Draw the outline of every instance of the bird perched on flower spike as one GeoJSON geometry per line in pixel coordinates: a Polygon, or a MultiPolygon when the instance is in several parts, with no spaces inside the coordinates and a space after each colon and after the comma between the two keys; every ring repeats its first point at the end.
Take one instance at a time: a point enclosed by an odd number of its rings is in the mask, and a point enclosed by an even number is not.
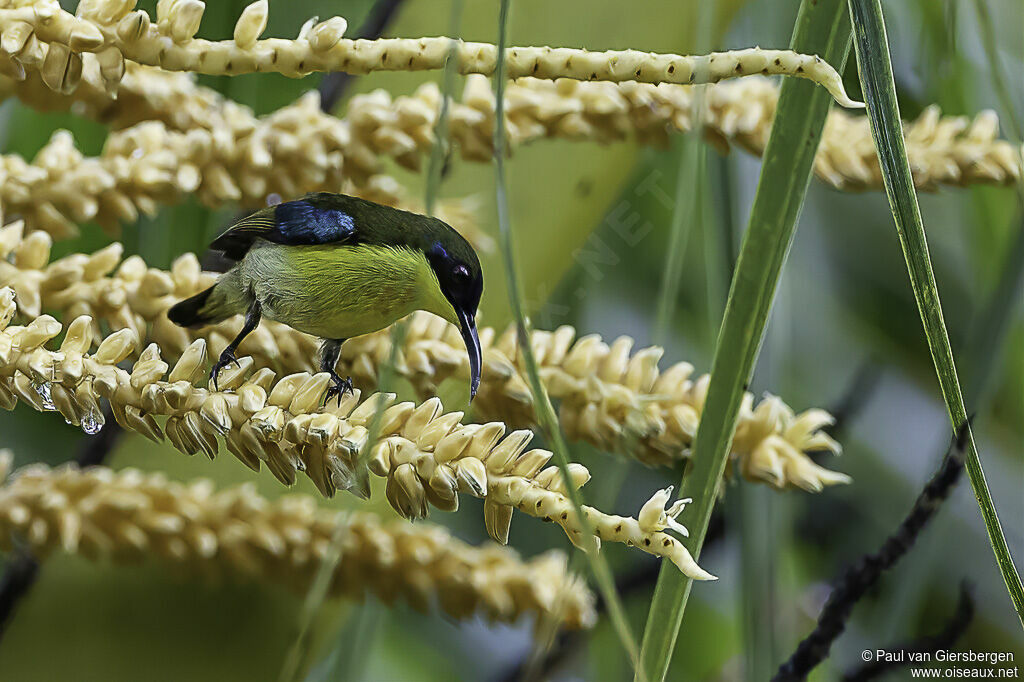
{"type": "Polygon", "coordinates": [[[219,371],[236,360],[234,353],[243,339],[256,328],[263,316],[323,339],[319,369],[330,374],[333,383],[326,400],[352,390],[351,379],[341,379],[335,368],[344,340],[374,332],[419,309],[433,313],[459,327],[469,355],[471,400],[480,383],[481,351],[475,320],[484,281],[476,252],[460,234],[441,220],[396,209],[346,195],[321,192],[263,209],[244,218],[215,239],[211,246],[235,264],[213,286],[169,308],[168,317],[174,323],[187,328],[215,323],[237,314],[245,314],[242,330],[221,354],[210,375],[215,388],[219,371]]]}

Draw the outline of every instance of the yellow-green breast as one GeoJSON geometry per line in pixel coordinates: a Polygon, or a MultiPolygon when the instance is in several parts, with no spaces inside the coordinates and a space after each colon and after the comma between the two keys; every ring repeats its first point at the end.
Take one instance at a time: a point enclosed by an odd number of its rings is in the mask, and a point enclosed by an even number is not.
{"type": "Polygon", "coordinates": [[[285,246],[258,240],[239,265],[242,284],[252,291],[261,305],[264,316],[288,325],[300,331],[324,338],[345,339],[377,331],[418,309],[437,314],[456,324],[454,312],[441,292],[434,274],[422,252],[411,249],[364,245],[285,246]]]}

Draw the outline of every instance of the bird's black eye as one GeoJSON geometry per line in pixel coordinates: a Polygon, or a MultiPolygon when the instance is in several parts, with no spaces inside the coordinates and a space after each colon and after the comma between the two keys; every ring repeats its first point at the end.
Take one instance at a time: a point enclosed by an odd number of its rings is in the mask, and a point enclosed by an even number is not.
{"type": "Polygon", "coordinates": [[[464,265],[455,265],[452,271],[452,275],[455,280],[461,283],[467,282],[470,278],[470,274],[468,268],[464,265]]]}

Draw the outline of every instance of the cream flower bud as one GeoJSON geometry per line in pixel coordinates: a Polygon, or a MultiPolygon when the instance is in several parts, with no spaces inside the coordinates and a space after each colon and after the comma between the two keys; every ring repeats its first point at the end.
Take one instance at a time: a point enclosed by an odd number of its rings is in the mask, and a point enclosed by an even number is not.
{"type": "Polygon", "coordinates": [[[118,21],[130,12],[136,5],[137,0],[99,0],[96,4],[96,14],[99,19],[106,23],[113,23],[118,21]]]}
{"type": "Polygon", "coordinates": [[[315,52],[326,52],[335,46],[343,36],[347,28],[347,21],[338,15],[316,25],[310,30],[308,38],[310,45],[315,52]]]}
{"type": "Polygon", "coordinates": [[[124,329],[103,339],[93,357],[98,363],[105,365],[116,365],[132,353],[138,340],[135,336],[135,332],[129,329],[124,329]]]}
{"type": "Polygon", "coordinates": [[[118,21],[116,32],[120,40],[129,45],[133,44],[139,40],[148,33],[150,26],[150,17],[144,10],[136,10],[126,15],[118,21]]]}
{"type": "Polygon", "coordinates": [[[169,36],[177,43],[185,43],[193,39],[200,26],[205,9],[205,3],[200,0],[174,0],[169,10],[168,25],[169,36]]]}
{"type": "Polygon", "coordinates": [[[100,69],[101,76],[105,84],[109,84],[109,87],[116,87],[121,81],[125,73],[125,63],[122,52],[117,48],[112,46],[96,53],[100,69]]]}
{"type": "Polygon", "coordinates": [[[158,0],[156,7],[156,15],[158,23],[164,24],[170,20],[175,5],[177,4],[179,0],[158,0]]]}
{"type": "Polygon", "coordinates": [[[96,26],[89,22],[85,21],[80,21],[75,23],[68,37],[68,46],[75,52],[92,51],[104,44],[104,37],[102,33],[96,26]]]}
{"type": "Polygon", "coordinates": [[[72,92],[77,86],[82,76],[82,60],[81,55],[71,51],[68,47],[59,43],[50,43],[42,66],[41,75],[44,83],[53,90],[65,94],[72,92]]]}
{"type": "Polygon", "coordinates": [[[305,22],[301,26],[296,39],[298,41],[307,41],[311,30],[316,26],[319,21],[319,16],[313,16],[305,22]]]}
{"type": "Polygon", "coordinates": [[[688,529],[674,519],[683,512],[686,504],[693,502],[691,498],[678,499],[666,511],[665,507],[671,497],[674,487],[670,487],[657,491],[643,507],[637,517],[640,528],[646,532],[658,532],[667,528],[680,533],[684,538],[689,536],[688,529]]]}
{"type": "Polygon", "coordinates": [[[204,339],[196,339],[181,355],[171,371],[169,381],[173,383],[184,381],[195,384],[204,375],[204,369],[207,359],[207,345],[204,339]]]}
{"type": "Polygon", "coordinates": [[[498,543],[504,545],[508,543],[509,531],[513,513],[513,507],[509,505],[503,505],[493,501],[491,497],[487,497],[484,502],[484,512],[485,526],[489,535],[498,543]]]}
{"type": "Polygon", "coordinates": [[[9,55],[16,55],[20,53],[25,46],[29,38],[33,33],[33,28],[30,24],[23,22],[12,22],[4,28],[0,40],[0,48],[5,53],[9,55]]]}
{"type": "Polygon", "coordinates": [[[485,497],[487,492],[487,475],[485,466],[480,460],[473,457],[465,457],[455,461],[454,468],[460,491],[478,497],[485,497]]]}
{"type": "Polygon", "coordinates": [[[254,45],[265,29],[268,21],[269,7],[268,0],[257,0],[246,7],[242,12],[235,26],[233,35],[235,43],[242,49],[249,49],[254,45]]]}

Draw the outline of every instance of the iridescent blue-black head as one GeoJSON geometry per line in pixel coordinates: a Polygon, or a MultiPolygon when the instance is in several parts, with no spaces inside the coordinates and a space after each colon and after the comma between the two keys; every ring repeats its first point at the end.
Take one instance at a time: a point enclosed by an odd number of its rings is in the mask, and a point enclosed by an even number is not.
{"type": "Polygon", "coordinates": [[[483,288],[482,272],[476,253],[464,238],[445,224],[449,233],[434,241],[425,252],[438,281],[441,291],[455,311],[469,356],[471,379],[471,401],[479,387],[482,362],[482,354],[475,319],[483,288]]]}

